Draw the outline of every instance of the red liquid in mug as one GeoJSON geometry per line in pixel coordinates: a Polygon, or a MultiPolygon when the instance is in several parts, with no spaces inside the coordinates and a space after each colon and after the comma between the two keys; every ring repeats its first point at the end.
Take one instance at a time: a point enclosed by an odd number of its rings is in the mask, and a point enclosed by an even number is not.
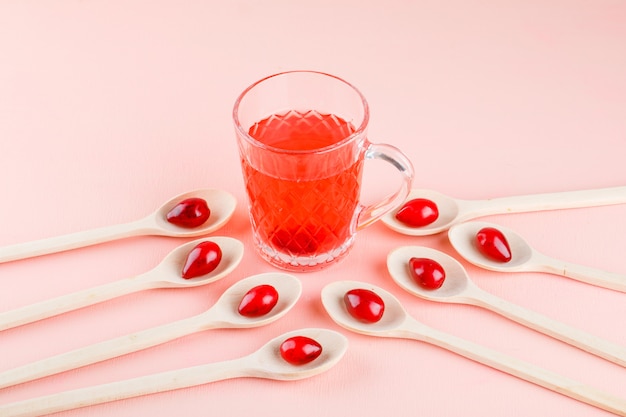
{"type": "MultiPolygon", "coordinates": [[[[358,204],[362,165],[362,158],[350,157],[347,150],[342,154],[325,157],[302,154],[287,157],[297,159],[297,163],[285,156],[276,154],[272,160],[263,161],[265,165],[271,167],[271,175],[257,170],[244,160],[242,164],[248,196],[251,203],[251,216],[260,239],[272,246],[275,250],[294,256],[312,256],[329,252],[345,243],[353,233],[353,217],[358,204]],[[295,179],[294,170],[299,171],[299,167],[306,167],[306,179],[295,179]],[[310,172],[320,173],[310,179],[310,172]]],[[[336,144],[355,132],[354,126],[341,118],[331,114],[321,114],[313,111],[303,112],[290,111],[284,114],[274,115],[255,124],[249,129],[250,136],[271,147],[292,151],[303,151],[320,149],[336,144]]]]}

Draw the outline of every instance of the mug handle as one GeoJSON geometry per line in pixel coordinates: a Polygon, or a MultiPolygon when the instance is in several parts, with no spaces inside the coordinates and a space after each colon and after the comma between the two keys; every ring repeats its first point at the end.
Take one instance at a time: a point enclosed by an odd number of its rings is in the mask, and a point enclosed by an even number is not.
{"type": "Polygon", "coordinates": [[[397,148],[391,145],[385,144],[375,144],[369,143],[365,153],[365,159],[379,159],[389,163],[395,167],[400,172],[403,177],[403,181],[398,191],[385,197],[381,202],[367,206],[362,206],[357,218],[356,227],[357,231],[362,229],[370,225],[381,218],[385,214],[402,204],[409,195],[414,174],[414,169],[412,164],[408,158],[397,148]]]}

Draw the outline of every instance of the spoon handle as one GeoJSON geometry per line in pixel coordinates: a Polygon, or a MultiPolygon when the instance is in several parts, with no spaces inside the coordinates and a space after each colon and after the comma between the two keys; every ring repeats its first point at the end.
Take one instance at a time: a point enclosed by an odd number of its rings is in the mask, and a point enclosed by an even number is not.
{"type": "Polygon", "coordinates": [[[405,323],[405,329],[395,336],[398,337],[409,338],[429,343],[493,368],[577,400],[621,416],[626,416],[626,400],[598,390],[561,375],[471,342],[431,328],[412,319],[405,323]]]}
{"type": "Polygon", "coordinates": [[[626,203],[626,186],[618,187],[584,190],[553,193],[533,194],[529,195],[502,197],[485,200],[476,201],[476,211],[480,211],[480,215],[492,214],[537,211],[560,209],[577,208],[599,206],[626,203]]]}
{"type": "Polygon", "coordinates": [[[481,290],[475,290],[476,296],[471,304],[486,308],[530,328],[562,341],[576,347],[612,362],[620,365],[626,367],[626,348],[610,342],[535,312],[511,303],[481,290]]]}
{"type": "Polygon", "coordinates": [[[572,279],[592,285],[626,293],[626,275],[623,275],[585,266],[566,262],[545,256],[536,255],[540,261],[536,262],[541,265],[541,272],[545,272],[563,276],[572,279]]]}
{"type": "Polygon", "coordinates": [[[9,311],[0,314],[0,331],[5,330],[30,323],[64,313],[111,299],[120,296],[128,294],[157,285],[151,276],[150,272],[138,276],[117,281],[59,297],[9,311]]]}
{"type": "Polygon", "coordinates": [[[74,369],[148,348],[203,330],[215,327],[207,319],[206,313],[197,316],[156,327],[132,334],[104,341],[28,364],[0,373],[0,389],[74,369]]]}
{"type": "Polygon", "coordinates": [[[239,359],[202,365],[135,378],[101,385],[69,391],[0,406],[0,415],[7,417],[28,417],[45,415],[53,413],[145,395],[190,387],[227,379],[247,376],[250,372],[250,355],[239,359]]]}
{"type": "Polygon", "coordinates": [[[0,263],[8,262],[33,257],[65,251],[129,237],[151,234],[155,231],[150,227],[146,218],[138,221],[77,232],[59,236],[5,246],[0,248],[0,263]]]}

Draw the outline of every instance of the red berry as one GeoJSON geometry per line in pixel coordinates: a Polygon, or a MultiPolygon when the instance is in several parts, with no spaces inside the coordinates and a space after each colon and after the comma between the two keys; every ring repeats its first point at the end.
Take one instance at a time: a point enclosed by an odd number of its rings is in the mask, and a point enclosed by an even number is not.
{"type": "Polygon", "coordinates": [[[479,250],[482,254],[491,259],[500,262],[507,262],[511,260],[511,251],[508,242],[502,232],[495,228],[491,227],[485,227],[478,231],[476,235],[476,243],[479,250]]]}
{"type": "Polygon", "coordinates": [[[182,277],[188,279],[208,274],[216,268],[221,260],[222,254],[220,247],[215,243],[211,241],[206,241],[200,243],[193,248],[188,255],[182,271],[182,277]]]}
{"type": "Polygon", "coordinates": [[[363,322],[372,323],[378,322],[382,318],[384,311],[384,303],[381,297],[372,291],[364,289],[354,289],[347,292],[344,296],[344,302],[349,313],[355,318],[363,322]]]}
{"type": "Polygon", "coordinates": [[[409,267],[411,275],[418,285],[426,289],[434,290],[440,288],[443,284],[445,280],[445,271],[439,263],[429,258],[420,258],[414,257],[409,260],[409,267]]]}
{"type": "Polygon", "coordinates": [[[239,305],[238,310],[239,314],[248,317],[257,317],[262,316],[270,312],[274,308],[278,301],[278,292],[272,285],[263,284],[252,288],[244,295],[239,305]]]}
{"type": "Polygon", "coordinates": [[[210,210],[206,201],[200,198],[188,198],[180,202],[169,211],[166,216],[167,221],[175,225],[187,228],[192,228],[197,227],[205,223],[208,219],[210,215],[210,210]]]}
{"type": "Polygon", "coordinates": [[[322,346],[316,341],[310,338],[303,336],[295,336],[285,340],[280,346],[280,353],[283,359],[287,362],[294,365],[303,365],[312,361],[321,355],[322,351],[322,346]]]}
{"type": "Polygon", "coordinates": [[[411,227],[422,227],[431,224],[438,218],[439,214],[437,205],[431,200],[421,198],[417,198],[409,201],[402,206],[395,216],[397,220],[411,227]]]}

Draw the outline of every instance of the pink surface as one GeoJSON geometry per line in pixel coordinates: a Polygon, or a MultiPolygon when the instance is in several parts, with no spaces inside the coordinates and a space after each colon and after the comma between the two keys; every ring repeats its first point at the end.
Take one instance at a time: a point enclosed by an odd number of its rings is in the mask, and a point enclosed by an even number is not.
{"type": "MultiPolygon", "coordinates": [[[[146,291],[1,333],[0,338],[0,371],[96,342],[195,315],[207,309],[227,287],[246,276],[274,270],[254,254],[230,113],[234,99],[245,86],[266,75],[288,69],[311,69],[334,73],[358,86],[371,105],[370,140],[391,143],[403,149],[417,167],[416,186],[467,199],[626,185],[626,4],[619,1],[530,1],[372,2],[335,0],[305,3],[290,1],[176,2],[131,0],[126,2],[68,1],[0,1],[0,246],[141,218],[173,195],[200,187],[219,188],[233,192],[239,203],[234,219],[218,233],[243,240],[248,255],[232,275],[214,284],[193,289],[146,291]]],[[[478,308],[436,304],[412,298],[392,282],[385,269],[386,254],[395,247],[416,243],[454,253],[444,234],[420,239],[399,235],[378,223],[360,233],[351,256],[329,270],[300,276],[304,295],[291,313],[267,328],[207,331],[134,354],[0,391],[0,403],[244,355],[284,331],[315,326],[340,330],[351,342],[345,358],[325,375],[293,383],[252,380],[234,380],[92,407],[58,415],[89,416],[323,415],[524,416],[536,415],[603,416],[607,413],[431,346],[407,340],[373,339],[339,329],[324,312],[318,295],[325,284],[342,279],[365,280],[395,293],[413,315],[429,325],[485,345],[626,398],[626,370],[478,308]]],[[[181,240],[146,237],[0,265],[0,311],[139,274],[154,267],[181,240]]],[[[479,286],[499,296],[626,347],[626,295],[553,276],[527,273],[506,276],[464,264],[479,286]]],[[[484,218],[522,233],[538,250],[555,257],[625,274],[626,205],[484,218]]],[[[394,183],[394,174],[374,165],[366,179],[367,193],[375,197],[394,183]]]]}

